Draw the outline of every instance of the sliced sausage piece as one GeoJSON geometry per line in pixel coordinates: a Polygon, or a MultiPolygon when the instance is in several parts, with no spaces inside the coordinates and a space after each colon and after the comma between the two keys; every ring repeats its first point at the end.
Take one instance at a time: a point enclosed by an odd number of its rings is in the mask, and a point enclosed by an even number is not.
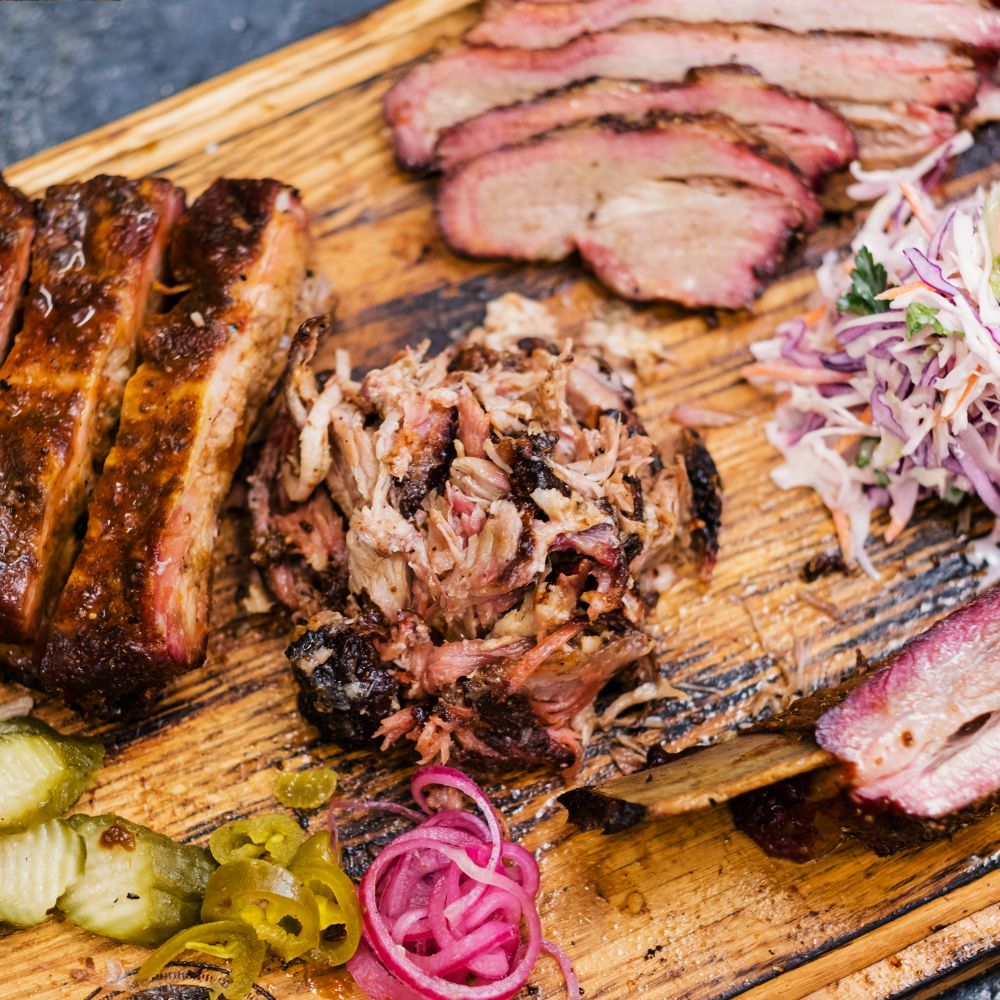
{"type": "Polygon", "coordinates": [[[760,276],[773,270],[795,228],[815,226],[821,213],[814,197],[789,168],[756,155],[725,123],[698,120],[623,131],[601,126],[567,130],[538,141],[487,153],[446,176],[439,195],[440,224],[452,247],[474,256],[556,260],[578,249],[603,282],[633,300],[674,299],[690,306],[740,307],[757,294],[760,276]]]}
{"type": "Polygon", "coordinates": [[[495,108],[510,105],[595,77],[656,82],[681,82],[691,68],[731,64],[754,67],[765,81],[812,98],[884,104],[914,101],[932,106],[962,107],[973,100],[980,78],[970,59],[954,52],[948,43],[837,35],[802,36],[778,29],[739,24],[703,25],[638,26],[579,38],[557,49],[479,48],[457,46],[432,61],[418,65],[386,95],[385,116],[394,127],[394,146],[401,164],[412,167],[428,164],[441,131],[495,108]]]}
{"type": "Polygon", "coordinates": [[[28,276],[30,251],[35,229],[35,216],[33,204],[19,191],[7,185],[0,174],[0,363],[4,359],[12,338],[16,310],[22,287],[28,276]]]}
{"type": "Polygon", "coordinates": [[[32,254],[31,282],[22,329],[0,371],[0,642],[26,648],[3,650],[16,676],[33,682],[31,649],[41,638],[77,551],[87,504],[111,444],[125,386],[135,367],[137,342],[171,227],[183,208],[184,193],[164,179],[131,180],[101,175],[89,181],[51,187],[40,205],[32,254]]]}
{"type": "Polygon", "coordinates": [[[205,654],[211,580],[211,558],[219,508],[229,489],[248,430],[285,364],[286,337],[305,270],[309,224],[294,190],[274,180],[219,180],[200,196],[178,225],[170,257],[175,280],[192,288],[169,313],[152,317],[143,333],[143,362],[126,388],[119,433],[96,491],[84,546],[58,607],[42,667],[45,687],[88,712],[106,717],[136,716],[149,710],[168,679],[202,663],[205,654]]]}

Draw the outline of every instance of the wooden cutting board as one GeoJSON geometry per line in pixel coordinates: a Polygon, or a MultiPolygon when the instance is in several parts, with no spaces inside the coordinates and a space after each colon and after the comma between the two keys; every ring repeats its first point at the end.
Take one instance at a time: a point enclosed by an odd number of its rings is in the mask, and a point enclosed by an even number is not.
{"type": "MultiPolygon", "coordinates": [[[[942,843],[882,861],[854,843],[823,860],[802,866],[770,859],[735,829],[726,808],[639,827],[609,838],[572,829],[555,797],[564,787],[559,775],[525,771],[488,787],[523,844],[536,853],[542,869],[541,915],[546,931],[573,959],[587,997],[720,998],[741,995],[771,999],[924,996],[993,962],[1000,942],[1000,815],[942,843]]],[[[606,305],[605,294],[576,264],[528,267],[460,260],[445,249],[434,223],[433,183],[396,170],[379,104],[387,88],[438,39],[458,36],[477,16],[462,0],[402,0],[364,20],[324,33],[10,168],[7,178],[33,195],[53,183],[105,172],[165,174],[196,195],[217,175],[275,176],[300,187],[313,219],[316,270],[329,275],[339,296],[337,346],[349,347],[357,365],[386,361],[400,345],[428,338],[438,347],[482,318],[486,301],[512,289],[549,302],[569,332],[606,305]]],[[[991,526],[982,509],[922,505],[912,525],[889,547],[880,540],[887,518],[874,523],[870,552],[883,577],[878,583],[855,571],[805,584],[799,574],[808,558],[836,548],[833,524],[816,495],[804,489],[781,493],[768,476],[780,460],[763,435],[772,402],[738,376],[751,344],[797,313],[815,283],[806,269],[774,285],[754,312],[722,316],[717,326],[667,305],[638,309],[634,318],[666,345],[673,363],[640,391],[643,415],[654,434],[682,401],[731,413],[738,421],[705,434],[724,481],[726,503],[720,557],[711,585],[680,578],[662,595],[655,613],[660,664],[689,700],[665,700],[654,713],[663,728],[630,731],[643,742],[667,740],[675,750],[728,731],[793,694],[850,669],[856,648],[878,657],[977,591],[980,582],[962,552],[991,526]]],[[[338,767],[347,796],[405,795],[413,756],[346,753],[325,744],[295,711],[295,690],[283,654],[291,624],[279,616],[247,616],[237,600],[247,569],[243,515],[228,510],[217,549],[212,638],[207,665],[172,685],[153,719],[99,730],[40,696],[37,715],[65,730],[97,732],[108,744],[107,766],[76,808],[84,812],[115,811],[177,838],[203,844],[221,821],[275,808],[272,790],[277,771],[328,763],[338,767]]],[[[0,980],[7,998],[92,998],[119,995],[145,953],[85,933],[58,918],[41,928],[0,935],[0,980]]],[[[275,997],[358,997],[348,974],[293,965],[268,967],[260,985],[275,997]]],[[[383,816],[354,816],[346,825],[348,869],[356,874],[398,826],[383,816]]],[[[592,743],[581,781],[613,775],[610,734],[592,743]]],[[[532,981],[540,998],[564,996],[554,965],[541,963],[532,981]]],[[[830,226],[812,241],[812,250],[845,243],[846,233],[830,226]]],[[[304,813],[301,821],[316,831],[323,817],[304,813]]],[[[206,969],[188,965],[185,975],[209,975],[206,969]]],[[[3,701],[22,689],[0,686],[3,701]]]]}

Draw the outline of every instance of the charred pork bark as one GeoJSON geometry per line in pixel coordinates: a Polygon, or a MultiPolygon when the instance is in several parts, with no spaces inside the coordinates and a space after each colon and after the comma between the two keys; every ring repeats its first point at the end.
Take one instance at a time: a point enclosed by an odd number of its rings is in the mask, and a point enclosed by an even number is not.
{"type": "Polygon", "coordinates": [[[555,48],[581,35],[603,31],[638,18],[661,18],[682,23],[743,22],[775,26],[797,32],[852,32],[950,40],[988,49],[1000,49],[1000,13],[958,0],[878,0],[840,0],[832,4],[811,3],[800,0],[569,0],[565,2],[532,3],[521,0],[488,0],[484,18],[465,37],[474,44],[534,49],[555,48]]]}
{"type": "Polygon", "coordinates": [[[559,127],[608,115],[639,119],[651,114],[689,114],[724,113],[759,139],[781,151],[815,186],[827,172],[839,169],[855,157],[858,149],[850,127],[842,117],[820,102],[805,99],[763,82],[755,72],[739,67],[719,67],[689,72],[684,85],[612,80],[593,81],[534,101],[491,110],[479,117],[446,130],[435,147],[433,165],[446,170],[502,146],[515,145],[559,127]]]}
{"type": "Polygon", "coordinates": [[[387,94],[384,113],[394,128],[394,145],[401,164],[414,167],[430,161],[436,141],[445,129],[496,108],[534,99],[541,95],[592,78],[680,83],[692,68],[723,65],[753,66],[765,81],[811,98],[883,104],[914,101],[933,106],[962,108],[974,98],[980,78],[969,58],[955,53],[947,43],[833,35],[800,36],[783,30],[743,25],[698,24],[628,28],[579,38],[559,48],[533,51],[516,48],[453,48],[434,60],[419,65],[387,94]]]}
{"type": "Polygon", "coordinates": [[[638,300],[673,299],[690,306],[740,307],[750,301],[760,289],[760,276],[772,271],[796,227],[814,228],[823,213],[813,195],[787,165],[763,157],[745,141],[745,135],[723,120],[669,121],[641,129],[594,126],[558,131],[539,141],[497,150],[459,167],[445,178],[439,193],[439,222],[452,247],[471,256],[558,260],[577,249],[605,284],[624,296],[638,300]]]}
{"type": "Polygon", "coordinates": [[[4,650],[11,667],[22,680],[35,682],[33,647],[41,641],[79,546],[79,537],[91,493],[109,449],[126,382],[134,369],[137,341],[170,229],[183,207],[183,192],[163,179],[129,180],[101,175],[89,181],[51,187],[40,205],[32,257],[32,275],[23,328],[0,371],[0,642],[22,648],[4,650]]]}
{"type": "Polygon", "coordinates": [[[15,315],[23,284],[27,280],[31,246],[35,229],[35,215],[32,203],[19,191],[8,186],[0,174],[0,363],[4,359],[13,336],[15,315]]]}
{"type": "Polygon", "coordinates": [[[300,629],[286,653],[300,687],[299,705],[303,715],[327,737],[345,747],[370,747],[376,745],[374,735],[383,719],[399,709],[399,683],[392,672],[384,667],[372,638],[364,629],[339,621],[332,621],[310,629],[300,629]]]}
{"type": "Polygon", "coordinates": [[[280,341],[286,335],[305,270],[307,219],[295,192],[275,180],[218,180],[201,196],[181,221],[170,250],[174,278],[192,289],[168,314],[152,318],[143,334],[143,362],[126,389],[119,433],[96,492],[84,547],[58,607],[42,669],[46,688],[94,715],[115,717],[146,713],[168,679],[201,663],[205,654],[211,578],[211,557],[219,507],[229,489],[248,430],[284,365],[280,341]]]}
{"type": "Polygon", "coordinates": [[[691,529],[694,549],[701,556],[703,577],[710,579],[718,556],[722,509],[722,486],[715,463],[698,433],[686,428],[682,440],[683,458],[692,495],[691,507],[692,515],[691,529]]]}

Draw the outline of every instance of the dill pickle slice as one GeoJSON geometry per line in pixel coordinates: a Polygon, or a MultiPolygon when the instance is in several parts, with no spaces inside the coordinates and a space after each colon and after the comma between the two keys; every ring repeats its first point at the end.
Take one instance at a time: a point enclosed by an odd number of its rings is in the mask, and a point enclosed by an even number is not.
{"type": "Polygon", "coordinates": [[[29,927],[45,922],[49,917],[48,910],[53,907],[68,885],[82,876],[85,866],[86,851],[82,839],[65,820],[55,818],[21,833],[0,836],[0,923],[15,927],[29,927]]]}
{"type": "Polygon", "coordinates": [[[217,866],[206,850],[198,847],[176,843],[168,837],[114,815],[97,816],[73,815],[68,822],[84,841],[86,848],[86,866],[83,875],[66,890],[56,903],[71,921],[88,930],[127,943],[154,948],[180,930],[199,922],[202,897],[209,877],[217,866]]]}
{"type": "Polygon", "coordinates": [[[0,720],[0,834],[18,832],[62,814],[74,804],[103,765],[104,747],[97,740],[60,734],[41,721],[25,717],[0,720]]]}

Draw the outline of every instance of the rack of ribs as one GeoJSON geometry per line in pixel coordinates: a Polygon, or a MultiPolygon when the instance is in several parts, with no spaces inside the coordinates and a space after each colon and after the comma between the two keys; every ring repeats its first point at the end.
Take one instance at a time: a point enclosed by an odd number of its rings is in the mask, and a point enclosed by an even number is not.
{"type": "Polygon", "coordinates": [[[143,362],[126,388],[119,433],[96,489],[83,548],[58,605],[42,667],[43,686],[86,711],[109,719],[147,713],[169,679],[202,663],[205,654],[211,579],[211,555],[220,507],[228,491],[250,427],[284,366],[288,349],[285,339],[305,272],[309,222],[294,190],[274,180],[218,180],[196,201],[178,225],[169,253],[174,280],[191,289],[168,313],[151,317],[143,333],[143,362]]]}
{"type": "Polygon", "coordinates": [[[14,332],[14,320],[22,285],[27,280],[31,245],[35,228],[35,217],[33,205],[22,193],[6,184],[0,174],[0,363],[5,356],[14,332]]]}
{"type": "Polygon", "coordinates": [[[39,206],[31,263],[31,280],[22,329],[0,370],[0,644],[0,656],[13,676],[28,683],[37,682],[37,658],[51,614],[78,550],[88,501],[109,450],[126,382],[135,368],[137,343],[172,225],[183,210],[184,193],[165,180],[99,176],[88,181],[50,187],[39,206]]]}

